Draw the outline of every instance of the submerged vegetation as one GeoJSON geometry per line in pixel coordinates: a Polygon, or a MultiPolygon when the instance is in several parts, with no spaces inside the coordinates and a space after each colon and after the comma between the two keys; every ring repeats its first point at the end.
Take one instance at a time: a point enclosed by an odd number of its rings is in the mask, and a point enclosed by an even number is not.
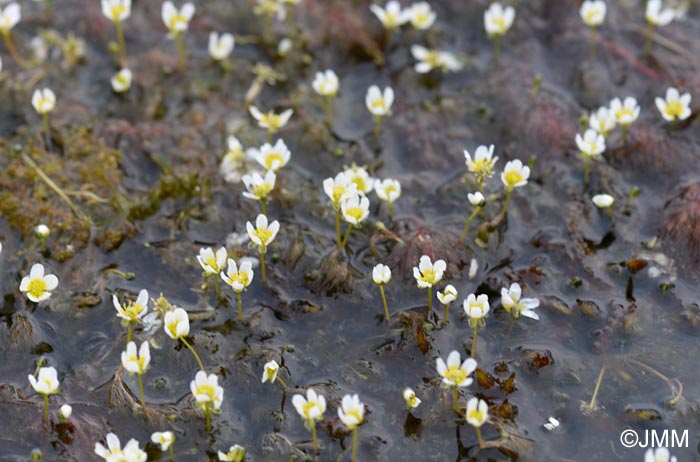
{"type": "Polygon", "coordinates": [[[0,402],[7,428],[0,436],[0,459],[135,462],[163,460],[390,461],[414,459],[465,460],[692,460],[691,448],[623,448],[620,432],[694,428],[700,408],[700,391],[693,365],[700,325],[697,285],[700,280],[700,138],[698,129],[700,4],[681,0],[479,2],[264,0],[134,3],[129,0],[67,0],[4,5],[0,10],[2,115],[0,119],[0,284],[5,298],[0,313],[0,402]]]}

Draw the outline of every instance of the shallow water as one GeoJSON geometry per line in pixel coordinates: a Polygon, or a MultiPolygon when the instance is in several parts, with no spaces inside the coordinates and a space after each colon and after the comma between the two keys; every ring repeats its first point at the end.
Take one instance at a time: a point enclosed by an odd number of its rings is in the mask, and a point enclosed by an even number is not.
{"type": "MultiPolygon", "coordinates": [[[[360,432],[358,460],[503,460],[519,455],[522,460],[641,461],[644,448],[623,448],[618,439],[624,429],[689,431],[688,447],[672,450],[681,461],[698,460],[699,391],[695,366],[700,324],[697,289],[700,254],[700,197],[697,193],[700,138],[697,116],[671,130],[659,118],[652,99],[675,84],[700,99],[700,6],[694,1],[686,19],[660,29],[652,58],[643,58],[643,17],[637,1],[610,2],[607,23],[600,29],[596,64],[588,62],[588,31],[576,15],[577,1],[519,1],[516,24],[504,41],[500,66],[494,66],[491,45],[480,28],[485,2],[433,1],[439,17],[435,33],[398,33],[382,67],[372,61],[385,39],[365,2],[307,0],[295,12],[305,45],[281,60],[273,47],[239,39],[228,75],[207,60],[206,41],[209,30],[230,30],[240,38],[260,34],[261,26],[247,2],[201,1],[186,40],[190,54],[186,74],[177,74],[174,44],[165,38],[158,2],[137,2],[125,28],[135,87],[123,98],[109,92],[109,79],[116,68],[106,49],[115,30],[101,15],[98,2],[57,0],[51,19],[32,1],[14,35],[22,50],[40,27],[73,32],[87,42],[86,60],[71,71],[62,70],[55,55],[44,67],[19,73],[6,54],[0,127],[5,155],[0,157],[1,270],[0,348],[0,461],[26,460],[32,448],[41,448],[45,460],[94,460],[93,446],[109,431],[146,443],[154,430],[174,430],[176,460],[216,460],[216,452],[237,443],[248,448],[248,460],[302,460],[312,443],[291,403],[292,389],[312,386],[331,403],[320,431],[321,461],[349,460],[350,438],[334,415],[344,393],[358,393],[369,411],[360,432]],[[235,298],[218,304],[212,287],[204,287],[195,256],[200,246],[222,245],[258,214],[258,204],[240,196],[242,185],[227,184],[217,171],[227,132],[234,132],[246,147],[264,143],[266,133],[255,126],[242,104],[256,61],[274,65],[287,81],[265,86],[255,104],[264,109],[293,107],[296,114],[280,134],[293,152],[268,210],[283,226],[268,255],[269,289],[257,277],[244,296],[245,323],[235,322],[235,298]],[[440,327],[441,305],[428,315],[425,292],[416,288],[410,271],[422,253],[448,261],[446,281],[458,288],[460,303],[471,291],[490,295],[493,310],[478,337],[477,358],[481,370],[497,380],[473,385],[465,393],[487,399],[495,416],[482,432],[512,452],[475,448],[475,431],[455,419],[449,393],[440,389],[434,364],[454,349],[468,355],[472,334],[457,302],[446,327],[440,327]],[[210,436],[192,406],[189,384],[198,368],[188,351],[164,335],[161,326],[135,332],[137,341],[152,340],[152,366],[144,378],[150,421],[130,407],[138,395],[135,378],[116,373],[126,338],[110,300],[112,293],[135,296],[142,287],[191,312],[191,337],[208,370],[223,377],[224,403],[210,436]],[[373,176],[400,179],[403,191],[391,219],[373,194],[370,223],[350,237],[348,253],[336,254],[332,213],[322,192],[321,181],[353,163],[370,166],[373,176]],[[487,192],[496,196],[472,225],[467,247],[457,238],[470,208],[465,197],[475,187],[464,166],[463,149],[495,143],[499,172],[507,160],[536,158],[530,183],[514,193],[507,218],[480,248],[473,242],[478,228],[501,210],[502,192],[497,175],[488,182],[487,192]],[[636,96],[643,110],[624,147],[618,129],[611,137],[603,161],[593,165],[590,187],[583,191],[583,166],[573,142],[583,112],[628,95],[636,96]],[[54,410],[65,401],[73,406],[72,430],[45,431],[41,424],[41,401],[26,381],[40,356],[59,371],[62,392],[51,400],[54,410]],[[424,40],[469,58],[463,72],[424,78],[415,73],[407,44],[424,40]],[[18,292],[19,281],[34,262],[41,262],[62,281],[50,300],[35,307],[18,292]],[[363,102],[367,86],[392,84],[398,99],[377,143],[363,102]],[[332,133],[323,124],[324,111],[309,85],[316,69],[333,68],[342,77],[332,133]],[[498,305],[499,289],[517,280],[527,296],[541,299],[540,321],[512,320],[498,305]],[[51,153],[41,149],[40,121],[28,103],[38,80],[57,91],[51,153]],[[28,153],[64,190],[89,191],[109,201],[102,203],[83,194],[71,197],[93,225],[75,219],[65,204],[25,167],[19,154],[28,153]],[[369,275],[374,264],[384,261],[395,271],[387,292],[393,318],[389,327],[382,320],[381,299],[369,275]],[[271,358],[281,363],[290,390],[259,383],[263,364],[271,358]],[[607,191],[618,199],[611,219],[592,205],[590,195],[607,191]],[[409,419],[400,392],[408,385],[424,402],[409,419]],[[594,413],[582,412],[581,403],[590,401],[602,364],[607,366],[594,413]],[[53,229],[45,250],[30,230],[41,221],[53,229]],[[134,393],[121,400],[111,393],[121,380],[134,393]],[[642,191],[625,212],[623,203],[633,185],[642,191]],[[536,74],[542,75],[542,86],[534,101],[529,94],[536,74]],[[562,421],[554,433],[541,428],[551,415],[562,421]],[[682,397],[668,405],[679,385],[662,380],[659,374],[682,383],[682,397]],[[471,257],[480,263],[475,279],[467,277],[471,257]],[[106,268],[136,274],[129,282],[106,268]],[[388,237],[375,229],[380,220],[393,234],[388,237]],[[505,383],[515,373],[515,390],[505,383]]],[[[230,256],[257,255],[244,241],[228,248],[230,256]]],[[[286,34],[285,24],[275,24],[277,39],[286,34]]],[[[159,460],[160,451],[152,446],[149,460],[159,460]]]]}

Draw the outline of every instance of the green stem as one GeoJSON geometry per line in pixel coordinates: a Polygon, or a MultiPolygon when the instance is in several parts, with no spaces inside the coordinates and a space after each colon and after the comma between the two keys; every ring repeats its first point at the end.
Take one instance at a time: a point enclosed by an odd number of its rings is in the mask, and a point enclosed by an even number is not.
{"type": "Polygon", "coordinates": [[[347,230],[343,239],[341,242],[340,249],[341,250],[347,245],[351,231],[352,231],[353,225],[351,224],[349,224],[347,230]]]}
{"type": "Polygon", "coordinates": [[[170,462],[174,462],[173,446],[172,442],[170,446],[169,445],[169,450],[170,462]]]}
{"type": "Polygon", "coordinates": [[[595,62],[596,58],[596,31],[595,27],[591,27],[590,46],[590,52],[591,62],[595,62]]]}
{"type": "Polygon", "coordinates": [[[356,462],[357,445],[358,439],[358,430],[356,426],[353,430],[352,451],[351,460],[352,462],[356,462]]]}
{"type": "Polygon", "coordinates": [[[274,129],[270,128],[268,128],[267,138],[267,142],[270,143],[272,143],[272,138],[274,133],[275,133],[274,129]]]}
{"type": "Polygon", "coordinates": [[[328,95],[325,99],[326,99],[327,124],[330,128],[332,126],[333,116],[333,96],[328,95]]]}
{"type": "Polygon", "coordinates": [[[590,156],[584,154],[584,184],[587,186],[589,182],[590,174],[590,166],[591,160],[590,156]]]}
{"type": "Polygon", "coordinates": [[[459,414],[460,413],[459,402],[459,393],[457,385],[452,387],[453,397],[453,408],[455,412],[459,414]]]}
{"type": "Polygon", "coordinates": [[[132,337],[133,321],[129,321],[128,323],[127,332],[127,344],[131,342],[132,341],[132,337]]]}
{"type": "Polygon", "coordinates": [[[266,266],[265,261],[265,251],[260,247],[261,272],[261,273],[263,285],[267,286],[266,266]]]}
{"type": "Polygon", "coordinates": [[[506,197],[503,207],[501,214],[506,215],[511,198],[512,192],[514,190],[510,189],[507,189],[507,193],[506,197]]]}
{"type": "Polygon", "coordinates": [[[494,60],[497,65],[499,62],[500,57],[501,41],[501,36],[499,35],[495,35],[494,38],[494,60]]]}
{"type": "Polygon", "coordinates": [[[10,31],[2,32],[3,39],[5,43],[9,53],[20,68],[27,69],[27,63],[20,57],[15,48],[12,39],[10,31]]]}
{"type": "Polygon", "coordinates": [[[262,214],[267,216],[267,207],[266,202],[267,204],[267,199],[265,198],[260,200],[262,214]]]}
{"type": "Polygon", "coordinates": [[[480,427],[476,427],[476,426],[474,427],[477,435],[478,440],[479,448],[483,448],[484,444],[484,442],[481,434],[480,427]]]}
{"type": "Polygon", "coordinates": [[[64,191],[59,187],[56,184],[26,153],[22,153],[22,159],[32,168],[33,168],[37,175],[67,204],[75,216],[79,218],[84,218],[80,212],[64,191]]]}
{"type": "Polygon", "coordinates": [[[221,298],[220,287],[219,278],[220,280],[220,273],[218,273],[214,275],[215,282],[214,284],[215,292],[217,299],[220,299],[221,298]]]}
{"type": "Polygon", "coordinates": [[[390,320],[390,314],[389,312],[387,300],[385,294],[384,288],[384,284],[380,284],[379,286],[384,308],[386,321],[389,322],[390,320]]]}
{"type": "Polygon", "coordinates": [[[432,297],[433,299],[432,292],[432,286],[429,286],[427,291],[428,301],[429,312],[432,312],[433,308],[433,302],[432,297]]]}
{"type": "Polygon", "coordinates": [[[475,357],[477,341],[478,329],[478,324],[474,324],[474,331],[472,341],[471,353],[470,354],[471,358],[475,357]]]}
{"type": "Polygon", "coordinates": [[[205,369],[201,360],[199,356],[196,352],[191,344],[187,341],[185,337],[180,338],[185,346],[190,350],[194,357],[200,369],[200,370],[205,371],[205,369]]]}
{"type": "Polygon", "coordinates": [[[606,368],[606,364],[604,364],[601,369],[599,374],[591,400],[587,408],[591,411],[595,408],[595,404],[596,400],[604,375],[606,368]]]}
{"type": "Polygon", "coordinates": [[[143,383],[142,378],[142,374],[137,374],[137,375],[140,397],[142,408],[145,408],[145,399],[143,383]]]}
{"type": "Polygon", "coordinates": [[[387,206],[389,219],[393,221],[393,217],[392,219],[393,213],[393,202],[391,201],[387,201],[387,206]]]}
{"type": "Polygon", "coordinates": [[[242,301],[242,297],[241,292],[237,292],[237,303],[238,319],[241,323],[243,320],[242,301]]]}
{"type": "Polygon", "coordinates": [[[381,132],[382,122],[383,116],[376,115],[375,117],[374,136],[376,140],[378,140],[381,132]]]}
{"type": "Polygon", "coordinates": [[[48,426],[49,422],[49,411],[48,413],[49,407],[49,395],[45,394],[43,396],[44,403],[43,408],[44,419],[48,426]]]}
{"type": "Polygon", "coordinates": [[[207,432],[211,432],[212,425],[211,424],[211,411],[207,407],[204,412],[205,416],[205,424],[206,430],[207,432]]]}
{"type": "Polygon", "coordinates": [[[628,130],[628,125],[622,125],[622,134],[623,144],[625,145],[627,144],[628,130]]]}
{"type": "Polygon", "coordinates": [[[463,230],[460,237],[460,241],[464,242],[464,240],[468,232],[471,223],[476,216],[480,211],[481,207],[477,206],[467,219],[463,228],[463,230]]]}
{"type": "Polygon", "coordinates": [[[309,422],[311,427],[312,436],[313,444],[314,456],[315,458],[318,453],[318,445],[316,427],[315,422],[312,418],[309,422]]]}
{"type": "Polygon", "coordinates": [[[272,41],[272,14],[269,13],[264,15],[264,24],[263,37],[265,42],[267,43],[271,43],[272,41]]]}
{"type": "Polygon", "coordinates": [[[341,250],[341,244],[342,240],[341,235],[341,219],[340,215],[341,213],[339,208],[335,210],[335,218],[336,234],[336,238],[338,249],[341,250]]]}
{"type": "Polygon", "coordinates": [[[648,23],[648,25],[646,35],[646,40],[644,52],[645,55],[648,56],[651,54],[652,44],[652,40],[654,29],[654,25],[650,23],[648,23]]]}
{"type": "Polygon", "coordinates": [[[117,34],[120,53],[121,68],[127,68],[127,56],[125,39],[122,24],[120,20],[114,20],[115,25],[117,34]]]}
{"type": "Polygon", "coordinates": [[[286,383],[281,377],[277,376],[276,380],[280,382],[280,383],[283,387],[283,389],[287,390],[287,385],[286,383]]]}
{"type": "Polygon", "coordinates": [[[451,302],[445,305],[445,310],[443,320],[443,324],[446,324],[448,319],[449,312],[451,304],[451,302]]]}
{"type": "Polygon", "coordinates": [[[177,47],[178,55],[178,68],[180,72],[183,72],[185,68],[186,51],[184,41],[184,34],[180,31],[176,36],[177,47]]]}

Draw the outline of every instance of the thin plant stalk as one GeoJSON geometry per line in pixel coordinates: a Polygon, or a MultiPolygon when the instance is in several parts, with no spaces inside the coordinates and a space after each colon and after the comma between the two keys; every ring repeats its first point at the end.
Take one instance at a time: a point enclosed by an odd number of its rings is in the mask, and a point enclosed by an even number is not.
{"type": "Polygon", "coordinates": [[[475,357],[477,341],[478,329],[478,324],[474,324],[474,331],[472,340],[472,344],[470,356],[473,358],[475,357]]]}
{"type": "Polygon", "coordinates": [[[628,132],[628,125],[622,125],[622,136],[623,144],[625,145],[627,144],[628,132]]]}
{"type": "Polygon", "coordinates": [[[127,330],[127,344],[131,342],[132,339],[133,321],[129,321],[128,323],[127,330]]]}
{"type": "Polygon", "coordinates": [[[267,200],[266,198],[260,200],[262,214],[267,215],[267,208],[266,204],[267,200]]]}
{"type": "Polygon", "coordinates": [[[649,23],[647,28],[646,35],[646,40],[645,44],[644,53],[648,57],[651,53],[652,45],[652,41],[654,30],[654,25],[650,23],[649,23]]]}
{"type": "Polygon", "coordinates": [[[597,396],[599,392],[606,369],[606,364],[603,364],[601,370],[597,379],[593,394],[590,402],[587,409],[591,410],[595,409],[595,404],[597,396]]]}
{"type": "Polygon", "coordinates": [[[183,33],[177,33],[176,37],[178,56],[178,68],[180,72],[184,71],[185,67],[186,52],[185,47],[184,41],[184,37],[183,33]]]}
{"type": "Polygon", "coordinates": [[[241,292],[237,292],[237,305],[238,319],[241,323],[243,320],[242,301],[242,297],[241,292]]]}
{"type": "Polygon", "coordinates": [[[287,389],[287,385],[286,383],[281,377],[277,376],[276,380],[280,382],[280,383],[283,387],[284,391],[285,390],[287,389]]]}
{"type": "Polygon", "coordinates": [[[220,274],[218,273],[214,275],[214,283],[215,293],[218,299],[222,298],[221,297],[220,288],[220,284],[219,282],[220,274]]]}
{"type": "Polygon", "coordinates": [[[211,424],[211,411],[207,408],[206,407],[204,411],[205,417],[205,424],[206,430],[207,432],[211,432],[212,425],[211,424]]]}
{"type": "Polygon", "coordinates": [[[457,386],[453,386],[452,388],[453,398],[453,408],[455,412],[459,414],[460,413],[459,402],[459,391],[457,386]]]}
{"type": "Polygon", "coordinates": [[[443,323],[447,323],[447,321],[451,304],[451,302],[445,305],[444,317],[443,318],[443,323]]]}
{"type": "Polygon", "coordinates": [[[120,53],[120,59],[122,68],[126,68],[127,62],[127,57],[126,46],[122,22],[116,19],[115,23],[120,53]]]}
{"type": "Polygon", "coordinates": [[[44,393],[43,398],[43,402],[44,400],[43,407],[43,412],[44,420],[48,425],[49,421],[49,395],[44,393]]]}
{"type": "Polygon", "coordinates": [[[11,56],[18,66],[24,69],[27,69],[27,64],[19,55],[14,45],[11,34],[8,30],[7,32],[3,33],[2,35],[8,51],[11,56]]]}
{"type": "Polygon", "coordinates": [[[44,135],[46,139],[47,149],[49,148],[50,140],[49,126],[48,113],[44,113],[42,116],[42,126],[44,135]]]}
{"type": "Polygon", "coordinates": [[[591,160],[590,156],[586,155],[584,155],[584,182],[586,186],[589,182],[590,174],[590,166],[591,160]]]}
{"type": "Polygon", "coordinates": [[[389,312],[387,300],[385,295],[384,284],[380,284],[379,286],[384,308],[386,321],[389,322],[390,320],[390,314],[389,312]]]}
{"type": "Polygon", "coordinates": [[[393,202],[391,201],[387,201],[387,206],[389,219],[392,220],[393,220],[393,202]]]}
{"type": "Polygon", "coordinates": [[[313,444],[314,456],[316,456],[318,452],[318,445],[316,427],[315,423],[313,419],[309,421],[311,428],[313,444]]]}
{"type": "Polygon", "coordinates": [[[383,117],[378,115],[376,115],[374,119],[375,119],[374,132],[374,136],[378,141],[381,131],[383,117]]]}
{"type": "Polygon", "coordinates": [[[347,245],[353,226],[349,224],[346,232],[344,237],[341,242],[339,249],[340,250],[345,249],[343,248],[347,245]]]}
{"type": "Polygon", "coordinates": [[[504,203],[503,208],[501,213],[506,216],[512,193],[512,189],[508,189],[506,194],[506,198],[504,203]]]}
{"type": "Polygon", "coordinates": [[[595,27],[591,27],[590,42],[590,52],[591,62],[595,62],[596,60],[596,42],[597,40],[596,35],[596,31],[595,27]]]}
{"type": "Polygon", "coordinates": [[[471,223],[476,216],[480,211],[482,207],[476,207],[472,213],[470,215],[466,221],[464,226],[460,237],[460,241],[464,242],[464,240],[468,232],[471,223]]]}
{"type": "Polygon", "coordinates": [[[427,288],[427,292],[428,302],[429,312],[432,312],[433,308],[433,302],[432,297],[433,299],[432,290],[432,286],[430,286],[427,288]]]}
{"type": "Polygon", "coordinates": [[[484,442],[481,434],[480,427],[474,427],[477,435],[478,440],[479,448],[483,448],[484,444],[484,442]]]}
{"type": "Polygon", "coordinates": [[[137,376],[140,398],[142,407],[145,408],[145,400],[144,389],[143,385],[142,374],[138,373],[137,376]]]}
{"type": "Polygon", "coordinates": [[[495,35],[494,38],[494,60],[497,65],[499,63],[501,46],[501,36],[499,35],[495,35]]]}
{"type": "Polygon", "coordinates": [[[85,218],[78,209],[65,192],[38,166],[26,153],[22,153],[22,159],[36,172],[40,179],[50,187],[69,207],[75,216],[79,218],[85,218]]]}
{"type": "Polygon", "coordinates": [[[330,128],[332,126],[333,116],[333,96],[329,95],[325,97],[326,110],[327,114],[327,124],[330,128]]]}
{"type": "Polygon", "coordinates": [[[261,246],[260,251],[261,272],[261,274],[263,285],[267,286],[266,266],[265,261],[265,252],[261,246]]]}
{"type": "Polygon", "coordinates": [[[185,337],[181,337],[181,339],[184,345],[190,350],[194,357],[199,367],[202,371],[206,371],[201,360],[199,356],[196,352],[191,344],[187,341],[185,337]]]}
{"type": "Polygon", "coordinates": [[[351,460],[352,462],[356,462],[357,445],[358,439],[358,430],[356,426],[353,430],[353,438],[352,443],[351,460]]]}
{"type": "Polygon", "coordinates": [[[341,233],[341,220],[340,213],[341,215],[340,209],[336,209],[335,212],[335,217],[336,235],[336,239],[337,245],[339,250],[341,250],[341,244],[342,240],[341,233]]]}
{"type": "Polygon", "coordinates": [[[170,462],[174,462],[173,445],[172,443],[169,447],[169,450],[170,462]]]}

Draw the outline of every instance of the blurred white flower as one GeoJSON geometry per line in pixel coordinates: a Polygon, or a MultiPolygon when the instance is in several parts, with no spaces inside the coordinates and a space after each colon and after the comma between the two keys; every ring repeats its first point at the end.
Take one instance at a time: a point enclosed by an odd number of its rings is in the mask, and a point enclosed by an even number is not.
{"type": "Polygon", "coordinates": [[[442,377],[442,381],[446,386],[467,387],[474,381],[469,375],[476,370],[477,362],[472,358],[468,358],[463,362],[461,362],[460,355],[458,351],[452,351],[447,358],[447,363],[441,358],[437,358],[436,363],[437,372],[442,377]]]}
{"type": "Polygon", "coordinates": [[[684,93],[682,96],[677,89],[673,87],[667,89],[665,98],[656,97],[655,103],[662,116],[666,121],[673,122],[677,120],[684,120],[691,116],[690,102],[692,98],[690,93],[684,93]]]}
{"type": "Polygon", "coordinates": [[[54,92],[48,88],[38,89],[34,91],[32,99],[32,105],[38,114],[43,115],[47,114],[55,108],[56,104],[56,98],[54,92]]]}
{"type": "Polygon", "coordinates": [[[390,0],[384,8],[375,4],[370,5],[370,9],[380,21],[385,29],[389,30],[393,30],[398,28],[410,20],[410,15],[409,11],[404,11],[402,10],[399,2],[395,0],[390,0]]]}
{"type": "Polygon", "coordinates": [[[515,9],[511,6],[504,8],[500,3],[496,2],[491,4],[484,14],[484,23],[486,31],[490,36],[502,36],[509,30],[512,25],[515,18],[515,9]]]}
{"type": "Polygon", "coordinates": [[[676,15],[673,9],[667,8],[663,8],[663,4],[661,0],[648,0],[646,6],[645,18],[648,23],[656,27],[667,25],[672,22],[676,15]]]}
{"type": "Polygon", "coordinates": [[[414,3],[407,9],[405,13],[408,17],[411,24],[416,30],[428,30],[435,22],[437,16],[429,3],[424,1],[414,3]]]}
{"type": "Polygon", "coordinates": [[[462,68],[462,64],[452,53],[436,50],[431,50],[419,45],[412,45],[411,52],[414,58],[419,61],[415,66],[415,71],[421,74],[430,73],[433,69],[444,72],[457,71],[462,68]]]}
{"type": "Polygon", "coordinates": [[[338,93],[339,87],[339,80],[336,74],[333,70],[328,70],[321,72],[317,72],[313,81],[312,86],[316,93],[322,96],[334,96],[338,93]]]}
{"type": "Polygon", "coordinates": [[[211,32],[209,36],[208,49],[210,56],[216,61],[222,61],[228,58],[234,49],[235,43],[235,39],[233,35],[229,33],[223,33],[220,35],[216,32],[211,32]]]}
{"type": "Polygon", "coordinates": [[[590,27],[596,27],[601,25],[604,21],[606,15],[607,9],[605,2],[601,0],[585,0],[581,5],[579,12],[584,23],[590,27]]]}
{"type": "Polygon", "coordinates": [[[382,93],[377,85],[372,85],[368,90],[366,97],[366,107],[375,116],[383,117],[391,114],[391,110],[394,100],[394,90],[390,87],[386,87],[382,93]]]}
{"type": "Polygon", "coordinates": [[[41,367],[38,372],[38,376],[28,375],[28,379],[33,389],[38,393],[45,396],[56,394],[59,392],[59,381],[57,377],[57,370],[53,367],[41,367]]]}
{"type": "Polygon", "coordinates": [[[51,292],[57,288],[58,284],[58,278],[52,274],[45,274],[45,270],[42,264],[36,263],[31,267],[29,275],[23,277],[20,283],[19,290],[25,294],[30,301],[38,303],[49,298],[51,296],[51,292]]]}
{"type": "Polygon", "coordinates": [[[120,71],[113,75],[110,81],[113,91],[117,93],[122,93],[128,91],[131,87],[133,76],[131,69],[121,69],[120,71]]]}
{"type": "Polygon", "coordinates": [[[423,254],[420,259],[418,267],[413,267],[413,274],[419,288],[428,288],[439,283],[442,279],[446,268],[446,262],[442,259],[432,262],[429,256],[423,254]]]}
{"type": "Polygon", "coordinates": [[[523,316],[536,320],[539,320],[539,315],[533,311],[541,304],[537,298],[521,298],[522,291],[520,285],[517,283],[512,283],[510,287],[501,289],[501,303],[504,309],[511,314],[513,318],[517,319],[523,316]]]}
{"type": "Polygon", "coordinates": [[[179,10],[174,6],[173,2],[168,0],[162,4],[161,15],[163,21],[166,27],[169,30],[171,38],[180,34],[188,29],[190,20],[191,20],[195,12],[195,8],[193,4],[189,2],[184,4],[179,10]]]}

